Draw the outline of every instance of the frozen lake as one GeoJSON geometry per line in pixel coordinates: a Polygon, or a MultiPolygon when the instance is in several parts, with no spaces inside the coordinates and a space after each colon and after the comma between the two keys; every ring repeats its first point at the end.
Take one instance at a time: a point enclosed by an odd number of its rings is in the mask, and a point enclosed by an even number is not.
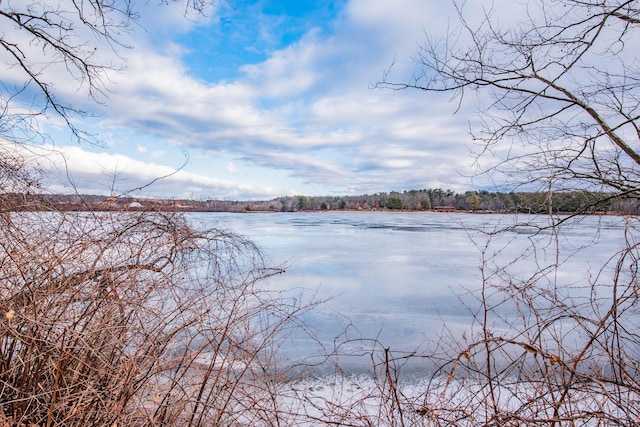
{"type": "MultiPolygon", "coordinates": [[[[340,350],[349,353],[365,352],[373,346],[371,341],[358,339],[377,337],[381,344],[396,351],[410,351],[438,335],[444,327],[456,334],[468,327],[472,319],[470,311],[462,302],[473,308],[474,300],[468,292],[478,289],[482,283],[480,274],[481,254],[488,237],[476,230],[489,231],[522,222],[543,225],[547,219],[518,215],[347,213],[319,213],[268,213],[252,214],[206,213],[190,214],[191,220],[240,233],[258,244],[271,265],[286,265],[286,273],[270,279],[265,286],[284,292],[305,290],[306,295],[329,300],[305,315],[304,319],[325,349],[320,351],[317,342],[301,334],[293,336],[283,348],[283,354],[291,360],[334,349],[334,343],[347,342],[340,350]]],[[[493,239],[485,253],[495,254],[499,262],[522,256],[513,273],[527,275],[540,265],[555,259],[557,249],[571,261],[558,268],[558,281],[578,282],[580,276],[599,268],[623,243],[625,219],[621,217],[583,217],[578,223],[562,228],[557,244],[550,230],[539,231],[536,227],[517,228],[493,239]],[[537,241],[536,257],[529,251],[532,241],[537,241]]],[[[346,357],[343,362],[357,371],[359,359],[346,357]]]]}

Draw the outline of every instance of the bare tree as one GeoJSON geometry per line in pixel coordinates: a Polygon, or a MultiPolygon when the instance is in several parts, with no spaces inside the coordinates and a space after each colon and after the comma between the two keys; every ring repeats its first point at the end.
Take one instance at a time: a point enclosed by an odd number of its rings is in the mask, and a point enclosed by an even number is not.
{"type": "MultiPolygon", "coordinates": [[[[41,121],[48,116],[56,116],[64,121],[78,140],[96,142],[95,138],[78,124],[78,119],[90,114],[83,106],[90,106],[104,101],[108,90],[106,72],[121,67],[110,60],[128,48],[127,35],[139,20],[135,2],[129,0],[115,1],[97,0],[60,2],[0,0],[0,63],[8,70],[0,85],[0,136],[8,140],[21,142],[37,140],[47,137],[42,132],[41,121]]],[[[165,0],[158,3],[181,3],[185,14],[205,13],[216,4],[215,0],[165,0]]]]}
{"type": "MultiPolygon", "coordinates": [[[[561,274],[579,248],[568,249],[563,234],[569,218],[551,216],[486,234],[486,239],[474,239],[482,255],[480,290],[472,292],[478,304],[468,305],[475,321],[466,336],[443,336],[429,357],[442,362],[424,391],[419,411],[425,425],[636,425],[640,419],[638,355],[640,340],[635,327],[640,319],[640,302],[638,296],[638,226],[636,217],[622,218],[620,245],[602,265],[594,265],[579,277],[561,274]],[[513,252],[507,235],[514,230],[530,234],[530,247],[513,252]]],[[[456,3],[460,25],[443,38],[430,38],[419,48],[416,73],[405,82],[394,82],[387,73],[379,87],[451,93],[459,102],[472,95],[478,95],[480,123],[472,128],[472,136],[479,145],[479,161],[491,160],[485,171],[500,180],[510,178],[512,184],[548,190],[548,211],[552,213],[551,192],[575,189],[601,190],[603,198],[618,197],[636,199],[640,196],[640,69],[639,64],[640,6],[636,0],[557,0],[526,3],[514,18],[497,8],[485,10],[480,16],[467,14],[466,5],[456,3]]]]}
{"type": "Polygon", "coordinates": [[[74,1],[68,3],[20,2],[5,0],[0,6],[0,19],[3,30],[0,40],[0,49],[3,65],[11,72],[0,88],[0,104],[2,137],[12,140],[30,140],[40,137],[39,120],[45,115],[51,112],[62,118],[78,138],[86,140],[87,134],[74,124],[74,118],[86,114],[81,109],[70,103],[69,96],[60,90],[60,85],[72,85],[90,98],[95,103],[104,93],[104,71],[112,65],[100,59],[98,48],[122,46],[122,34],[127,30],[135,16],[128,1],[117,3],[98,0],[86,2],[74,1]],[[62,71],[64,77],[61,81],[57,71],[62,71]]]}
{"type": "Polygon", "coordinates": [[[519,184],[528,180],[559,190],[575,187],[592,189],[596,187],[632,197],[637,197],[640,157],[640,70],[638,66],[638,35],[640,31],[640,8],[636,1],[614,0],[564,0],[552,2],[530,2],[518,11],[518,16],[495,18],[500,9],[485,10],[479,22],[465,13],[465,4],[456,4],[460,25],[444,38],[428,38],[418,52],[416,73],[405,83],[392,82],[388,73],[380,85],[397,89],[413,88],[429,92],[448,92],[461,99],[477,92],[485,102],[479,107],[482,123],[472,130],[474,139],[481,144],[481,154],[495,153],[499,160],[488,171],[513,176],[519,184]],[[505,20],[511,20],[511,26],[503,27],[505,20]]]}

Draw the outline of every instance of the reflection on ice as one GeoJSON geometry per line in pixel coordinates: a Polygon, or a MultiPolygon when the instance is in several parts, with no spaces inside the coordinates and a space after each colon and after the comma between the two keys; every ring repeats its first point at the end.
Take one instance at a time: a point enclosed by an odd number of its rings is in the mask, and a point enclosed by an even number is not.
{"type": "MultiPolygon", "coordinates": [[[[329,298],[328,302],[305,315],[304,319],[324,349],[333,349],[335,343],[356,338],[376,338],[386,346],[398,351],[412,351],[424,342],[441,335],[445,327],[450,335],[460,334],[473,320],[472,314],[477,305],[472,292],[480,287],[481,250],[485,248],[485,257],[490,264],[516,257],[523,258],[512,275],[525,277],[546,262],[555,262],[556,244],[546,222],[535,217],[502,215],[345,213],[298,213],[252,214],[205,213],[192,215],[192,220],[228,229],[245,235],[261,247],[270,264],[286,266],[286,273],[270,279],[267,285],[275,290],[308,289],[320,299],[329,298]],[[490,236],[490,231],[509,227],[517,222],[531,222],[531,226],[515,228],[499,236],[490,236]],[[535,240],[538,250],[534,253],[531,248],[535,240]],[[485,247],[489,238],[494,244],[485,247]]],[[[555,277],[575,284],[593,268],[599,268],[616,247],[622,234],[623,219],[615,218],[586,217],[574,225],[563,229],[559,244],[564,253],[571,254],[570,262],[562,264],[555,277]]],[[[283,356],[292,360],[322,352],[312,348],[319,344],[301,333],[290,338],[283,349],[283,356]]],[[[351,344],[366,345],[366,341],[352,340],[351,344]]],[[[511,308],[506,306],[502,309],[507,317],[511,308]]]]}

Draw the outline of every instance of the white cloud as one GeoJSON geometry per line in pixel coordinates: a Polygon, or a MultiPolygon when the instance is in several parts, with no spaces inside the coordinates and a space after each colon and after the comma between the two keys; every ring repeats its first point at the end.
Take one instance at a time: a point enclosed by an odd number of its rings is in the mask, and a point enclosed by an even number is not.
{"type": "Polygon", "coordinates": [[[322,69],[319,65],[317,59],[323,56],[322,46],[313,42],[317,39],[313,35],[309,35],[298,43],[283,50],[277,51],[266,61],[260,64],[246,65],[242,69],[251,81],[258,83],[262,82],[261,95],[272,98],[280,98],[298,96],[311,89],[315,88],[322,76],[322,69]]]}
{"type": "MultiPolygon", "coordinates": [[[[90,153],[77,147],[62,147],[75,179],[89,190],[101,191],[115,184],[124,191],[167,173],[172,169],[149,161],[159,153],[166,157],[177,147],[185,148],[193,158],[210,152],[223,152],[243,163],[241,175],[235,162],[222,163],[219,170],[249,178],[251,171],[243,166],[253,164],[281,175],[284,170],[291,178],[291,187],[302,193],[305,188],[321,188],[326,193],[353,191],[372,192],[423,187],[430,183],[454,187],[464,186],[457,169],[468,170],[463,160],[468,158],[466,116],[451,116],[455,106],[449,105],[447,99],[428,97],[424,93],[369,89],[396,58],[394,71],[400,80],[412,66],[410,59],[424,33],[446,29],[449,11],[439,3],[416,0],[351,0],[336,20],[323,29],[312,28],[299,41],[272,53],[265,61],[246,65],[235,79],[208,82],[191,74],[184,60],[184,53],[199,47],[177,45],[171,38],[195,28],[203,22],[183,22],[174,6],[155,12],[146,7],[144,25],[151,32],[136,31],[135,50],[127,53],[127,69],[122,73],[108,76],[114,81],[108,103],[101,113],[102,126],[154,138],[157,144],[137,144],[138,154],[120,155],[115,152],[90,153]],[[105,177],[116,174],[116,183],[105,177]]],[[[278,192],[261,174],[255,186],[241,185],[207,176],[181,172],[158,183],[156,188],[185,193],[177,183],[224,197],[234,194],[263,194],[262,199],[278,192]]],[[[218,25],[215,14],[208,25],[218,25]]],[[[113,150],[123,148],[116,140],[113,150]]]]}
{"type": "Polygon", "coordinates": [[[273,188],[266,185],[246,185],[176,169],[169,166],[137,160],[124,155],[107,152],[89,152],[78,146],[72,147],[56,147],[45,145],[33,146],[11,144],[12,149],[38,163],[40,168],[45,172],[45,181],[51,185],[52,190],[64,193],[77,192],[84,194],[122,195],[126,194],[165,197],[169,195],[180,198],[205,198],[242,200],[251,199],[267,199],[294,192],[273,188]]]}

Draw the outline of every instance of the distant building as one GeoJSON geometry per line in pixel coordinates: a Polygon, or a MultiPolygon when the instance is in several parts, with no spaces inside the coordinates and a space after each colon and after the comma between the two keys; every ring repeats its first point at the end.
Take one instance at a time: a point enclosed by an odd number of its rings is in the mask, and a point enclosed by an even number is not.
{"type": "Polygon", "coordinates": [[[435,206],[433,209],[434,211],[439,212],[455,212],[456,210],[454,206],[435,206]]]}

